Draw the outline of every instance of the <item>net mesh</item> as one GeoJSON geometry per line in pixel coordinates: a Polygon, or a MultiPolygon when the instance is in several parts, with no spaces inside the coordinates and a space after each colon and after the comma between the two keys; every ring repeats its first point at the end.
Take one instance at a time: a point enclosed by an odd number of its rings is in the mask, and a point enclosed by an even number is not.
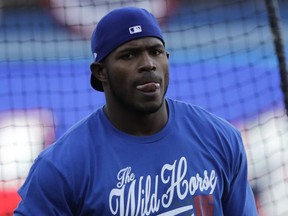
{"type": "MultiPolygon", "coordinates": [[[[269,23],[269,13],[264,0],[243,1],[235,0],[225,1],[215,0],[195,1],[159,0],[155,1],[149,0],[120,1],[116,0],[78,0],[66,1],[62,0],[30,1],[5,0],[0,3],[1,26],[0,37],[0,100],[0,215],[12,215],[12,210],[20,199],[15,192],[23,182],[33,161],[40,151],[55,140],[74,123],[104,104],[103,94],[93,91],[89,84],[89,66],[92,61],[89,38],[93,27],[106,12],[116,7],[130,5],[143,7],[153,12],[160,22],[166,42],[167,49],[170,53],[170,84],[167,96],[199,105],[231,122],[242,132],[249,163],[249,176],[256,198],[260,215],[288,215],[288,122],[284,103],[287,92],[283,91],[283,78],[288,74],[280,75],[279,53],[275,52],[275,37],[269,23]]],[[[273,17],[279,24],[283,52],[281,58],[285,63],[285,46],[287,42],[288,16],[284,9],[288,7],[288,2],[283,0],[272,5],[280,17],[273,17]]]]}

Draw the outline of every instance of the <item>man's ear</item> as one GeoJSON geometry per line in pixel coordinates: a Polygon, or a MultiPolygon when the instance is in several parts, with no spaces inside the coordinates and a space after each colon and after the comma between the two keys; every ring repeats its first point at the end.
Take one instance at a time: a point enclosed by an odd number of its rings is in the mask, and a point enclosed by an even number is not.
{"type": "Polygon", "coordinates": [[[94,77],[103,83],[104,82],[106,82],[107,78],[105,71],[105,69],[103,63],[98,62],[94,62],[90,65],[90,69],[94,77]]]}
{"type": "Polygon", "coordinates": [[[169,59],[170,55],[170,54],[167,50],[166,53],[167,59],[169,59]]]}

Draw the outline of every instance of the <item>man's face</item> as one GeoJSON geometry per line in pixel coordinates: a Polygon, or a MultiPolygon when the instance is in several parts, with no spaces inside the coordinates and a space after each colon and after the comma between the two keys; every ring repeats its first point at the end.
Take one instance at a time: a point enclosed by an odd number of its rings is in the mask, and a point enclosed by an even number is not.
{"type": "Polygon", "coordinates": [[[104,64],[107,74],[108,81],[106,85],[108,94],[110,94],[110,98],[119,105],[134,112],[146,113],[147,114],[156,112],[163,104],[165,94],[167,90],[169,79],[169,71],[168,60],[165,49],[162,43],[158,38],[152,37],[147,37],[130,41],[120,46],[115,50],[105,59],[104,64]]]}

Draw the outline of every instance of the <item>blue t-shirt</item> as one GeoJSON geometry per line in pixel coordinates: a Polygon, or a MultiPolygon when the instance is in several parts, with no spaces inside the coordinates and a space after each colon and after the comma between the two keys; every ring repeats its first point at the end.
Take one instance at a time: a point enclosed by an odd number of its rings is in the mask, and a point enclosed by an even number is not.
{"type": "Polygon", "coordinates": [[[42,152],[35,161],[24,184],[19,190],[22,200],[15,211],[15,215],[44,216],[63,215],[93,215],[98,216],[119,215],[123,216],[146,215],[171,216],[176,215],[213,216],[229,215],[238,216],[252,216],[257,215],[253,194],[247,179],[247,162],[244,147],[239,133],[232,125],[197,106],[190,105],[182,102],[166,99],[169,110],[169,120],[162,130],[152,136],[133,136],[118,130],[109,122],[102,108],[98,110],[72,127],[55,143],[42,152]]]}

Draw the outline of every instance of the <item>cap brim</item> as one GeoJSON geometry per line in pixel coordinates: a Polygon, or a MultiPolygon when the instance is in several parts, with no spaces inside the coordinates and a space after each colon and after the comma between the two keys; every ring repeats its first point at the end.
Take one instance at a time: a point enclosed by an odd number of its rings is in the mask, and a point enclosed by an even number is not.
{"type": "Polygon", "coordinates": [[[91,74],[90,83],[91,85],[95,90],[103,92],[104,91],[103,88],[101,81],[100,81],[93,76],[93,74],[91,74]]]}

